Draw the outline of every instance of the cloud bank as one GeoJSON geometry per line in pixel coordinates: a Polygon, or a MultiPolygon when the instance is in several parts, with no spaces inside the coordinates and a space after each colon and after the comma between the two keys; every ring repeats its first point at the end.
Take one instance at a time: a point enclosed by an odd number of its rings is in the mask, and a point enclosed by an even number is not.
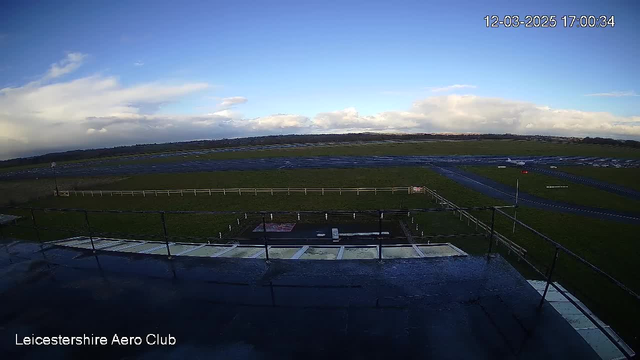
{"type": "MultiPolygon", "coordinates": [[[[467,95],[437,95],[415,101],[408,109],[386,111],[370,115],[362,115],[355,107],[318,113],[312,117],[295,114],[276,114],[249,119],[234,109],[237,105],[247,103],[247,98],[238,96],[220,99],[215,112],[199,115],[157,115],[158,107],[211,87],[205,83],[166,84],[158,82],[124,86],[114,77],[96,75],[65,81],[60,79],[82,65],[87,55],[71,52],[61,61],[52,65],[40,79],[20,87],[0,89],[0,159],[68,149],[114,146],[131,144],[290,133],[333,133],[362,131],[385,132],[433,132],[541,134],[575,136],[599,136],[640,139],[640,116],[621,117],[605,112],[588,112],[577,110],[551,108],[527,102],[467,95]]],[[[454,85],[446,88],[460,89],[469,85],[454,85]]]]}

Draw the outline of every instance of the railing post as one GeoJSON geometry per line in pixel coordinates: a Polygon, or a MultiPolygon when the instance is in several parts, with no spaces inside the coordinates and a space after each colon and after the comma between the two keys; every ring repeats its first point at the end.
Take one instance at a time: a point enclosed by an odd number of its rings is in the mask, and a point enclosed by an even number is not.
{"type": "Polygon", "coordinates": [[[31,208],[30,211],[33,224],[34,228],[35,229],[37,238],[39,243],[43,243],[42,242],[40,235],[39,229],[37,225],[33,208],[31,208]]]}
{"type": "Polygon", "coordinates": [[[94,243],[93,238],[92,232],[88,217],[88,213],[85,209],[84,211],[85,219],[87,226],[87,228],[88,230],[93,253],[97,252],[96,251],[94,243]]]}
{"type": "Polygon", "coordinates": [[[382,211],[379,210],[379,232],[378,243],[379,243],[378,255],[380,262],[382,259],[382,211]]]}
{"type": "Polygon", "coordinates": [[[262,219],[263,227],[264,239],[265,255],[266,261],[269,261],[268,242],[268,239],[266,229],[266,225],[265,214],[263,213],[262,219]]]}
{"type": "Polygon", "coordinates": [[[559,254],[559,250],[556,246],[554,257],[550,268],[549,271],[545,288],[544,292],[539,305],[539,309],[542,307],[552,279],[552,276],[556,263],[559,254]]]}
{"type": "Polygon", "coordinates": [[[494,234],[495,213],[495,207],[492,207],[491,227],[489,241],[488,255],[490,254],[492,250],[492,246],[494,234]]]}
{"type": "Polygon", "coordinates": [[[160,213],[161,215],[161,219],[163,228],[163,232],[166,246],[169,260],[171,257],[170,248],[169,246],[167,230],[166,225],[165,217],[165,213],[164,211],[160,213]]]}

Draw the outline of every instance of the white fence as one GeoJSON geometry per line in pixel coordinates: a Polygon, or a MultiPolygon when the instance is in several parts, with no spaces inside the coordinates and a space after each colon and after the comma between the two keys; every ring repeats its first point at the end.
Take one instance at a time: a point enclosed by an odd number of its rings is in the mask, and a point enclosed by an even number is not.
{"type": "MultiPolygon", "coordinates": [[[[496,244],[499,242],[503,243],[508,249],[517,253],[523,256],[526,256],[527,250],[523,248],[501,234],[494,230],[494,237],[496,244]]],[[[481,228],[489,234],[491,231],[491,226],[482,222],[465,210],[458,210],[457,213],[459,214],[461,222],[465,217],[467,220],[467,225],[474,224],[476,228],[481,228]]],[[[425,189],[426,193],[432,196],[441,206],[445,206],[454,209],[459,209],[459,207],[450,201],[441,196],[431,189],[425,189]]]]}
{"type": "Polygon", "coordinates": [[[327,193],[336,193],[341,195],[344,193],[354,193],[358,195],[362,193],[371,193],[376,194],[380,193],[403,194],[426,194],[426,188],[422,187],[405,186],[403,187],[392,187],[372,188],[368,187],[350,188],[227,188],[205,189],[177,189],[155,190],[81,190],[59,191],[57,196],[89,196],[93,197],[98,196],[167,196],[176,195],[211,196],[215,194],[224,194],[249,195],[268,194],[272,195],[277,194],[283,194],[302,193],[306,195],[312,193],[324,195],[327,193]]]}

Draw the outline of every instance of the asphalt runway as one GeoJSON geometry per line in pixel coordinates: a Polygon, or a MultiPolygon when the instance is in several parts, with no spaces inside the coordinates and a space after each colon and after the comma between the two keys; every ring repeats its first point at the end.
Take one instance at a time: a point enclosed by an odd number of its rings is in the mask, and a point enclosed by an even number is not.
{"type": "MultiPolygon", "coordinates": [[[[564,213],[576,214],[599,219],[616,221],[634,224],[640,224],[640,214],[629,213],[611,210],[578,205],[556,201],[535,196],[519,191],[518,204],[520,206],[553,211],[564,213]]],[[[464,186],[472,189],[490,197],[511,203],[515,203],[515,187],[508,186],[487,178],[461,169],[456,167],[446,167],[432,166],[431,169],[448,178],[464,186]]]]}
{"type": "MultiPolygon", "coordinates": [[[[200,172],[241,170],[307,169],[320,168],[360,168],[383,167],[412,167],[429,165],[440,166],[450,166],[469,165],[474,166],[489,165],[493,166],[502,165],[507,165],[505,156],[470,155],[457,155],[453,156],[327,156],[305,157],[256,158],[225,160],[196,160],[177,162],[138,164],[117,164],[96,166],[96,164],[84,163],[63,164],[57,167],[57,176],[64,177],[103,176],[146,174],[200,172]]],[[[512,160],[540,165],[571,166],[590,165],[595,164],[619,167],[640,167],[640,160],[634,159],[623,160],[619,159],[591,157],[533,156],[519,157],[513,156],[512,160]]],[[[5,180],[54,177],[54,171],[49,168],[32,168],[0,173],[0,179],[5,180]]]]}

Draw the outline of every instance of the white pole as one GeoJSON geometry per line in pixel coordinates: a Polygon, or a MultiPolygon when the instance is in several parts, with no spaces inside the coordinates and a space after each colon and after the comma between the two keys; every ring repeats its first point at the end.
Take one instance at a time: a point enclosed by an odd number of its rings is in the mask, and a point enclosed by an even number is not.
{"type": "Polygon", "coordinates": [[[517,179],[516,182],[516,187],[515,202],[516,208],[514,208],[514,221],[512,231],[512,233],[515,233],[516,223],[517,213],[517,209],[519,193],[519,179],[517,179]]]}

